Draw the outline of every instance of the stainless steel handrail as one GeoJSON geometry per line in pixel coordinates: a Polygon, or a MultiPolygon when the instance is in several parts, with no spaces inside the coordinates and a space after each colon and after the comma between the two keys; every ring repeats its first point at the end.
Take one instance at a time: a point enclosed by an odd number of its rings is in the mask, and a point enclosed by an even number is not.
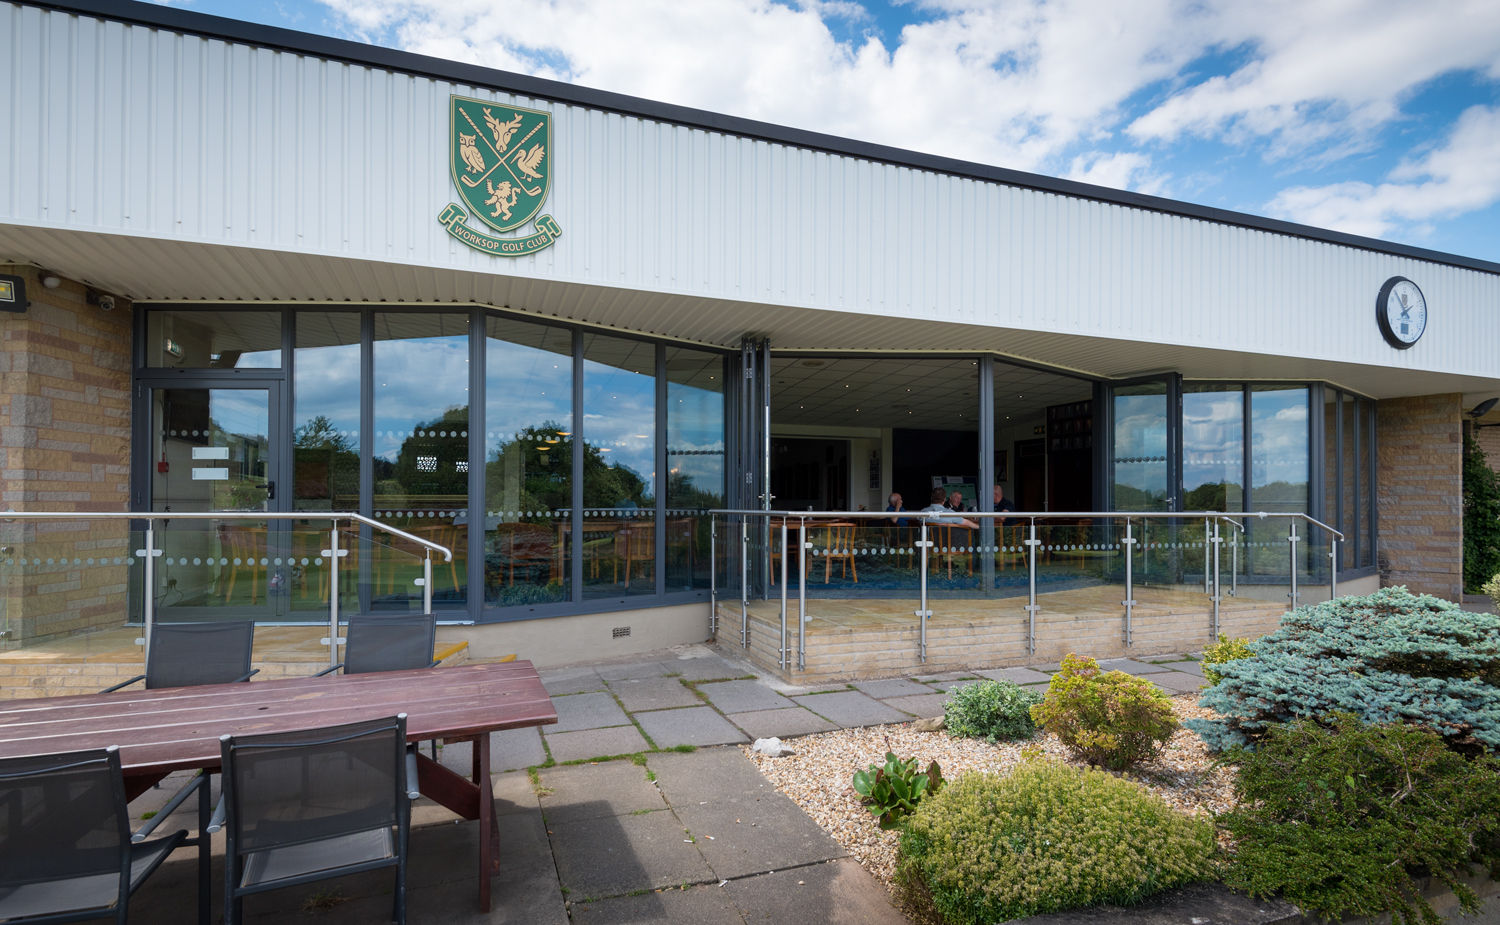
{"type": "MultiPolygon", "coordinates": [[[[330,603],[329,636],[319,642],[329,646],[329,666],[339,665],[338,647],[346,641],[339,637],[338,559],[346,555],[348,550],[339,547],[337,522],[360,523],[420,545],[428,551],[423,557],[423,614],[432,613],[432,552],[442,553],[445,563],[454,560],[451,549],[354,512],[324,511],[277,512],[235,511],[209,512],[56,512],[8,510],[0,513],[0,520],[143,520],[149,524],[169,520],[205,520],[276,521],[309,520],[334,522],[334,528],[329,531],[329,548],[321,551],[330,561],[330,603]]],[[[154,572],[156,559],[163,551],[155,548],[154,527],[148,526],[144,533],[144,548],[136,552],[143,560],[143,635],[138,642],[143,645],[148,660],[155,615],[154,572]]]]}
{"type": "MultiPolygon", "coordinates": [[[[1030,535],[1024,542],[1028,563],[1028,654],[1034,654],[1036,617],[1039,609],[1036,586],[1036,551],[1042,544],[1036,533],[1037,521],[1100,518],[1124,521],[1125,535],[1121,542],[1125,552],[1124,640],[1127,647],[1133,646],[1133,548],[1136,544],[1131,523],[1134,519],[1203,520],[1205,525],[1205,590],[1212,604],[1211,636],[1216,639],[1220,628],[1220,528],[1225,522],[1243,534],[1245,519],[1289,518],[1289,607],[1294,609],[1298,604],[1296,548],[1301,538],[1297,535],[1296,522],[1300,520],[1330,533],[1329,598],[1337,597],[1338,542],[1346,538],[1342,532],[1306,514],[1297,512],[1164,511],[1158,512],[1038,512],[1016,511],[983,512],[923,511],[790,511],[735,509],[710,509],[711,526],[719,515],[741,518],[740,574],[741,644],[750,647],[748,524],[751,517],[782,520],[782,554],[781,635],[778,660],[784,671],[789,667],[786,570],[786,525],[792,519],[799,521],[798,533],[801,548],[813,548],[807,540],[807,528],[817,526],[816,520],[889,520],[898,517],[918,520],[920,533],[915,545],[920,554],[919,608],[914,614],[919,620],[918,659],[925,663],[927,655],[927,621],[932,615],[927,599],[928,525],[961,517],[977,521],[1001,519],[1027,520],[1030,535]]],[[[799,573],[799,615],[798,668],[805,669],[806,597],[807,557],[799,556],[803,560],[799,573]]],[[[716,629],[717,600],[715,584],[710,593],[710,628],[716,629]]],[[[1238,545],[1232,543],[1235,561],[1231,595],[1237,590],[1238,545]]]]}

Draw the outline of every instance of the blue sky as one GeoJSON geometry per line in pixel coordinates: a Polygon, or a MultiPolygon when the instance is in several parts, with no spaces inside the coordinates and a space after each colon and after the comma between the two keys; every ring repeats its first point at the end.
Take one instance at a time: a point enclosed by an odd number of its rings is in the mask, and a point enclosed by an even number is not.
{"type": "Polygon", "coordinates": [[[1490,0],[1111,0],[692,0],[177,0],[173,6],[477,63],[752,118],[1326,227],[1500,262],[1500,4],[1490,0]]]}

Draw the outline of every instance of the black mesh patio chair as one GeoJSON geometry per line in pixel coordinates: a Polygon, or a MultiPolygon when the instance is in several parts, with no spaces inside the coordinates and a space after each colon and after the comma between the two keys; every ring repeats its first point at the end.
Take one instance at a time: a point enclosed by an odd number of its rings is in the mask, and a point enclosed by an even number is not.
{"type": "Polygon", "coordinates": [[[129,897],[189,834],[185,829],[154,840],[134,842],[128,826],[129,814],[118,749],[111,748],[41,756],[0,759],[0,922],[34,925],[112,918],[119,923],[127,922],[129,897]]]}
{"type": "Polygon", "coordinates": [[[344,674],[355,674],[436,667],[438,662],[434,660],[436,617],[430,614],[395,614],[354,615],[349,618],[343,662],[315,674],[320,677],[343,668],[344,674]]]}
{"type": "Polygon", "coordinates": [[[243,896],[386,867],[396,867],[393,919],[404,925],[407,846],[411,800],[415,798],[415,759],[407,754],[404,713],[395,717],[295,732],[221,738],[223,794],[208,831],[226,831],[224,925],[236,925],[243,920],[243,896]]]}
{"type": "Polygon", "coordinates": [[[147,689],[192,686],[246,681],[260,669],[251,669],[254,629],[254,621],[197,623],[158,623],[153,628],[145,673],[100,692],[113,692],[144,679],[147,689]]]}

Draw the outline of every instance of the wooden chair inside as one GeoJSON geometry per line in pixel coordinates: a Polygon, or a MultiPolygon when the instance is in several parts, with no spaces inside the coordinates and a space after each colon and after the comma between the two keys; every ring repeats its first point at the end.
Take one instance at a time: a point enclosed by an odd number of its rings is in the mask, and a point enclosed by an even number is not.
{"type": "Polygon", "coordinates": [[[652,579],[655,560],[655,524],[649,521],[627,521],[615,532],[614,543],[615,583],[619,582],[620,565],[624,566],[625,576],[624,587],[629,588],[635,565],[645,565],[643,579],[652,579]]]}
{"type": "Polygon", "coordinates": [[[267,528],[257,527],[226,526],[221,528],[221,541],[230,550],[227,580],[223,584],[223,601],[229,603],[233,595],[237,581],[242,571],[248,571],[251,588],[251,606],[259,603],[259,579],[266,566],[260,565],[260,559],[267,556],[267,528]]]}
{"type": "Polygon", "coordinates": [[[523,570],[523,581],[527,580],[528,568],[538,563],[547,564],[549,581],[557,578],[556,551],[555,547],[556,537],[553,530],[543,525],[527,523],[502,523],[496,525],[492,542],[496,544],[495,550],[500,556],[506,574],[507,586],[514,586],[516,565],[521,565],[523,570]]]}
{"type": "Polygon", "coordinates": [[[464,551],[460,546],[460,535],[466,535],[466,528],[451,524],[441,524],[421,527],[408,532],[445,547],[453,551],[454,556],[451,561],[444,563],[440,554],[417,545],[413,551],[420,561],[430,552],[434,559],[434,571],[446,564],[455,594],[461,591],[457,574],[457,564],[464,551]]]}
{"type": "Polygon", "coordinates": [[[947,578],[952,579],[954,559],[960,560],[966,569],[966,575],[973,576],[973,562],[970,550],[973,544],[972,529],[960,526],[948,524],[931,524],[929,528],[929,538],[934,544],[929,560],[934,572],[942,568],[941,563],[946,562],[947,578]]]}
{"type": "Polygon", "coordinates": [[[857,564],[855,558],[857,529],[854,523],[834,523],[814,527],[820,538],[814,541],[814,547],[822,546],[824,552],[825,574],[825,584],[830,582],[832,564],[837,560],[841,566],[841,580],[851,576],[854,582],[858,583],[857,564]]]}

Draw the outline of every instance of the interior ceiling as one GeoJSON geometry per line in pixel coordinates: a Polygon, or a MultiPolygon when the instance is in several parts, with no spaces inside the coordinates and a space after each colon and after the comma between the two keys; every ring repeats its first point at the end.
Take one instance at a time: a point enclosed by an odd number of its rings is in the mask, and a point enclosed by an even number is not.
{"type": "MultiPolygon", "coordinates": [[[[771,389],[773,427],[789,425],[879,428],[889,427],[954,431],[978,430],[978,361],[963,359],[776,357],[773,351],[771,389]]],[[[997,362],[995,366],[996,426],[1042,419],[1046,406],[1090,399],[1093,385],[1086,380],[997,362]]]]}
{"type": "Polygon", "coordinates": [[[480,304],[698,343],[734,347],[747,335],[768,338],[775,350],[925,352],[982,351],[1103,378],[1122,378],[1150,371],[1176,370],[1188,378],[1240,380],[1326,380],[1376,398],[1462,392],[1466,402],[1500,394],[1500,376],[1465,375],[1341,362],[1310,356],[1290,356],[1135,341],[889,315],[882,316],[537,279],[529,277],[347,258],[339,255],[302,253],[0,223],[0,263],[34,264],[106,292],[140,301],[245,301],[480,304]]]}

